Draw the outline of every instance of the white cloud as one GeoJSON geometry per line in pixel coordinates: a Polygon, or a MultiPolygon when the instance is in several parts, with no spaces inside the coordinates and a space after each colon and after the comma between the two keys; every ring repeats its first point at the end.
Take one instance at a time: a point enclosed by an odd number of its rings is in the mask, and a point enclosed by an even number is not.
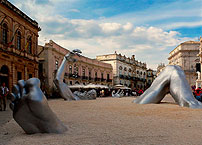
{"type": "Polygon", "coordinates": [[[69,12],[73,12],[77,13],[81,12],[77,9],[70,9],[69,12]]]}
{"type": "Polygon", "coordinates": [[[202,26],[202,21],[193,21],[189,22],[178,22],[172,23],[165,25],[160,26],[164,28],[167,29],[171,29],[185,27],[191,28],[194,27],[202,26]]]}
{"type": "MultiPolygon", "coordinates": [[[[122,53],[129,57],[133,54],[135,54],[137,59],[147,63],[151,68],[161,62],[166,63],[169,52],[173,49],[180,43],[187,40],[190,40],[190,38],[180,38],[178,32],[174,31],[164,31],[163,29],[155,27],[139,27],[132,25],[129,21],[125,24],[117,23],[100,23],[99,20],[71,20],[64,18],[64,21],[53,19],[48,18],[49,24],[53,22],[57,22],[57,25],[62,27],[49,26],[49,29],[55,29],[54,34],[49,31],[40,35],[40,40],[44,38],[44,37],[55,40],[56,42],[65,47],[72,50],[73,49],[78,48],[82,50],[84,55],[93,58],[97,55],[107,54],[116,52],[122,53]]],[[[44,29],[48,29],[45,26],[44,29]]]]}
{"type": "Polygon", "coordinates": [[[117,23],[102,23],[98,26],[100,26],[103,31],[103,32],[107,33],[114,32],[120,30],[121,26],[121,24],[117,23]]]}
{"type": "MultiPolygon", "coordinates": [[[[113,53],[116,51],[125,55],[129,57],[133,54],[135,54],[137,59],[147,63],[151,67],[157,66],[158,63],[162,62],[166,63],[167,61],[168,53],[173,49],[180,43],[187,40],[190,40],[190,38],[181,38],[179,33],[175,31],[169,31],[162,28],[165,27],[169,27],[194,26],[199,25],[202,23],[197,21],[194,25],[193,22],[189,22],[172,24],[170,26],[163,24],[161,27],[157,26],[147,26],[146,22],[153,20],[158,20],[163,19],[167,17],[172,17],[176,12],[176,16],[194,15],[192,11],[185,12],[181,9],[176,11],[162,11],[162,13],[158,12],[164,9],[160,7],[160,10],[154,10],[152,14],[150,9],[140,14],[136,14],[132,13],[124,15],[111,18],[104,18],[96,20],[73,19],[69,19],[62,16],[58,14],[55,8],[54,4],[56,4],[57,0],[49,0],[49,3],[41,5],[31,0],[20,2],[15,2],[22,10],[33,18],[37,20],[42,30],[40,33],[39,42],[42,45],[50,39],[55,41],[62,46],[72,50],[73,49],[78,48],[82,50],[84,55],[94,58],[96,55],[100,55],[109,53],[113,53]]],[[[71,4],[79,0],[71,0],[67,1],[71,4]]],[[[79,10],[75,9],[68,10],[74,12],[79,12],[79,10]]],[[[193,11],[198,13],[198,10],[193,11]]],[[[63,2],[65,0],[59,0],[63,2]]],[[[171,9],[169,5],[169,9],[171,9]]]]}

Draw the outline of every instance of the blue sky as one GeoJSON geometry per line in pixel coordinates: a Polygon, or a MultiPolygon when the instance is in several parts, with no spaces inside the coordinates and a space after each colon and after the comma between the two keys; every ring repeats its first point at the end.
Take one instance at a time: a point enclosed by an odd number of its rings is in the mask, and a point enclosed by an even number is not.
{"type": "Polygon", "coordinates": [[[94,59],[96,55],[98,55],[114,53],[116,51],[130,57],[134,54],[137,60],[148,63],[148,68],[156,69],[156,68],[159,63],[168,63],[167,59],[170,51],[182,42],[192,40],[198,41],[199,38],[202,34],[202,0],[20,0],[9,0],[15,5],[32,18],[38,22],[42,30],[39,34],[39,43],[43,45],[51,39],[53,40],[62,46],[71,50],[77,48],[81,49],[84,55],[94,59]]]}

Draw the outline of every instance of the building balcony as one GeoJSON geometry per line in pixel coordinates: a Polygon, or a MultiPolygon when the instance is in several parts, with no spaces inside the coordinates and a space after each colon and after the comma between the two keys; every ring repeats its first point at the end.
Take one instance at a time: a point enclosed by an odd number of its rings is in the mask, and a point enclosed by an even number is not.
{"type": "Polygon", "coordinates": [[[102,79],[101,77],[101,81],[104,82],[107,80],[103,78],[102,79]]]}
{"type": "Polygon", "coordinates": [[[82,80],[88,80],[88,77],[86,76],[82,76],[82,80]]]}
{"type": "Polygon", "coordinates": [[[93,80],[97,81],[101,81],[101,79],[100,78],[96,78],[93,80]]]}
{"type": "Polygon", "coordinates": [[[107,79],[107,82],[112,82],[112,79],[107,79]]]}
{"type": "Polygon", "coordinates": [[[65,72],[64,77],[65,77],[77,79],[81,78],[80,77],[78,74],[66,73],[65,72]]]}
{"type": "Polygon", "coordinates": [[[8,53],[15,55],[15,56],[24,57],[30,60],[33,60],[38,62],[38,59],[36,55],[35,54],[31,54],[26,52],[25,51],[16,49],[12,44],[9,48],[7,43],[6,45],[1,43],[0,44],[0,50],[5,52],[8,53]]]}

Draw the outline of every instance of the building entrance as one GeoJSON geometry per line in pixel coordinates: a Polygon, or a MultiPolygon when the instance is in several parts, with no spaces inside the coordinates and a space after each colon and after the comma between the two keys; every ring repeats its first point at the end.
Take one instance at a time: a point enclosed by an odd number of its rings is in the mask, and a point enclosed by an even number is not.
{"type": "Polygon", "coordinates": [[[0,83],[1,85],[4,81],[5,82],[7,87],[9,87],[9,70],[7,66],[5,65],[3,65],[0,69],[0,83]]]}

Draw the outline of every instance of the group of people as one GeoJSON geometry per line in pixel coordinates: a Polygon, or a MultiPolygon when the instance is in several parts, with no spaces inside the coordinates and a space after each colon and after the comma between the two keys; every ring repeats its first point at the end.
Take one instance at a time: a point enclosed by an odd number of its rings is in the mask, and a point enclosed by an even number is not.
{"type": "Polygon", "coordinates": [[[9,93],[9,91],[8,86],[7,88],[5,83],[4,81],[0,87],[0,111],[6,111],[7,97],[9,93]]]}

